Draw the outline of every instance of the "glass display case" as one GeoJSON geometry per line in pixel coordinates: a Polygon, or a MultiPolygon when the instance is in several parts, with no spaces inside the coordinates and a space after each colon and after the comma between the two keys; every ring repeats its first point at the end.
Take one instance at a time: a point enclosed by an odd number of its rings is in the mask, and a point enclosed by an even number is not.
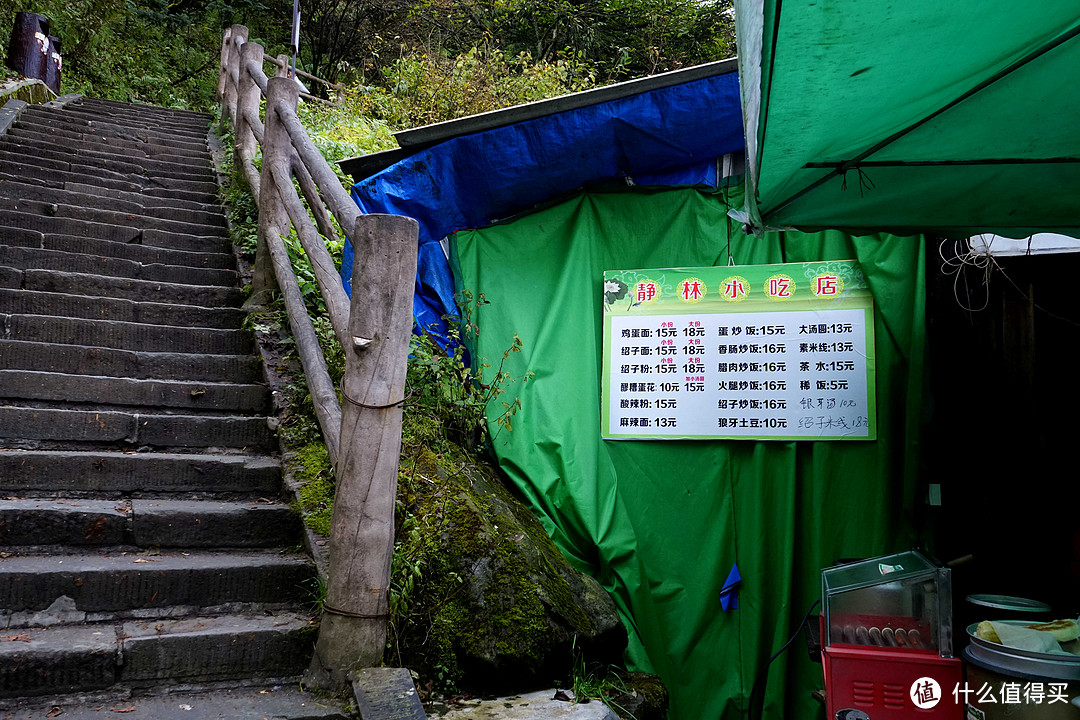
{"type": "Polygon", "coordinates": [[[838,566],[822,570],[822,597],[825,635],[822,642],[827,646],[836,644],[932,651],[943,657],[953,657],[953,641],[950,570],[937,566],[916,550],[838,566]]]}

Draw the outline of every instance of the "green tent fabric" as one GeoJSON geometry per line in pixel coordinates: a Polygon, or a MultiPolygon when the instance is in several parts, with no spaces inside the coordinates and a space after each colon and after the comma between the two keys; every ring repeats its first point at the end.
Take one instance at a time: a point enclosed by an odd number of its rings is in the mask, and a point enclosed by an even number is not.
{"type": "MultiPolygon", "coordinates": [[[[819,592],[821,568],[842,557],[871,556],[908,548],[913,541],[912,504],[922,398],[924,298],[923,239],[880,235],[852,238],[840,232],[767,234],[764,239],[747,238],[726,213],[743,202],[741,189],[714,195],[690,189],[584,193],[506,224],[455,233],[452,243],[458,287],[484,293],[491,304],[478,308],[477,356],[498,359],[518,332],[525,348],[506,361],[515,376],[531,369],[535,379],[507,389],[523,403],[512,432],[499,433],[493,445],[500,465],[572,561],[599,579],[614,596],[632,637],[628,657],[634,667],[660,673],[671,691],[673,719],[743,718],[758,669],[790,635],[819,592]],[[875,294],[879,440],[871,442],[602,441],[600,437],[600,404],[603,271],[608,269],[726,265],[729,251],[740,265],[857,258],[875,294]],[[738,610],[722,612],[718,594],[734,562],[743,576],[738,610]]],[[[770,672],[765,717],[814,719],[821,711],[809,693],[821,684],[821,671],[797,644],[770,672]]]]}
{"type": "Polygon", "coordinates": [[[1080,0],[1031,5],[997,0],[946,3],[929,1],[841,0],[825,3],[783,3],[779,0],[735,0],[749,172],[749,220],[756,226],[933,232],[960,237],[986,231],[1019,238],[1044,229],[1078,235],[1080,216],[1074,199],[1080,192],[1080,134],[1076,130],[1080,96],[1075,89],[1076,68],[1080,66],[1080,0]]]}

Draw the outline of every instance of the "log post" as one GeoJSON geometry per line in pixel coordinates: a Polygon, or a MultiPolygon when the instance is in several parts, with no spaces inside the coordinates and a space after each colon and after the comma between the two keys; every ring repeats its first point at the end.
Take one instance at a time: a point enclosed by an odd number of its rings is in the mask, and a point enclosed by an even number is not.
{"type": "Polygon", "coordinates": [[[394,538],[394,516],[407,356],[413,320],[412,309],[417,252],[418,223],[411,218],[389,215],[359,216],[350,235],[355,248],[349,334],[352,341],[346,349],[346,367],[342,385],[343,405],[336,493],[331,528],[328,588],[318,642],[306,680],[334,692],[346,685],[348,673],[356,668],[380,665],[385,647],[389,604],[390,569],[394,538]]]}
{"type": "Polygon", "coordinates": [[[219,66],[219,75],[217,85],[216,94],[219,104],[224,103],[224,92],[226,84],[226,73],[228,53],[231,43],[231,27],[224,30],[221,48],[219,66]]]}
{"type": "Polygon", "coordinates": [[[239,64],[239,78],[237,86],[236,110],[234,126],[234,151],[236,168],[242,167],[244,162],[254,160],[258,147],[257,140],[245,116],[245,111],[253,111],[256,117],[260,109],[261,92],[254,78],[246,69],[246,63],[252,60],[261,65],[264,51],[262,46],[249,41],[241,48],[239,64]]]}
{"type": "Polygon", "coordinates": [[[223,94],[223,111],[222,116],[223,130],[227,115],[235,128],[236,117],[237,85],[236,79],[239,75],[240,59],[240,53],[237,43],[246,43],[249,32],[247,27],[237,24],[230,27],[230,36],[227,46],[225,72],[225,82],[223,94]]]}
{"type": "Polygon", "coordinates": [[[277,61],[275,64],[275,77],[290,77],[291,75],[289,63],[289,56],[282,54],[277,56],[277,61]]]}
{"type": "Polygon", "coordinates": [[[296,86],[286,79],[270,78],[268,82],[264,134],[262,149],[263,155],[258,203],[259,216],[256,255],[253,267],[253,294],[248,304],[260,304],[266,291],[275,290],[277,286],[266,238],[272,233],[278,236],[287,235],[290,227],[290,221],[278,186],[271,169],[276,163],[291,168],[294,150],[288,133],[278,117],[278,109],[285,106],[295,109],[298,102],[298,92],[296,86]]]}

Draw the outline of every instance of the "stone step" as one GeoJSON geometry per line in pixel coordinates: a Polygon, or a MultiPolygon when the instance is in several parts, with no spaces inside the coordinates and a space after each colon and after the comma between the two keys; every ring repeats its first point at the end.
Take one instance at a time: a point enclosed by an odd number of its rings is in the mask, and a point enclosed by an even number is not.
{"type": "Polygon", "coordinates": [[[124,197],[151,205],[158,204],[162,201],[179,208],[219,203],[217,190],[200,189],[193,191],[163,187],[146,178],[128,174],[111,173],[107,171],[97,172],[89,176],[80,171],[44,169],[28,163],[5,164],[0,170],[0,180],[9,181],[99,195],[107,195],[111,193],[122,193],[124,197]]]}
{"type": "Polygon", "coordinates": [[[161,213],[167,211],[181,214],[187,211],[225,213],[216,194],[196,193],[194,197],[205,198],[201,200],[186,199],[188,193],[173,192],[163,195],[153,195],[157,190],[152,188],[140,193],[98,187],[78,182],[63,183],[62,189],[88,196],[117,199],[141,204],[163,217],[172,217],[161,213]]]}
{"type": "Polygon", "coordinates": [[[19,340],[60,344],[68,344],[151,352],[220,355],[245,355],[251,352],[251,336],[244,331],[209,328],[189,328],[116,321],[93,320],[36,315],[14,314],[3,316],[5,340],[19,340]]]}
{"type": "Polygon", "coordinates": [[[0,369],[0,398],[78,403],[91,403],[108,406],[115,405],[151,408],[175,408],[187,410],[206,410],[256,414],[267,412],[269,403],[269,391],[262,385],[136,379],[86,375],[75,375],[27,370],[0,369]]]}
{"type": "MultiPolygon", "coordinates": [[[[199,684],[231,679],[286,678],[300,674],[306,667],[313,648],[314,628],[306,615],[282,612],[270,616],[230,615],[172,620],[129,621],[118,625],[98,623],[77,626],[33,627],[10,633],[18,640],[0,643],[0,698],[106,690],[118,684],[134,688],[156,686],[164,680],[199,684]]],[[[132,702],[119,702],[110,715],[136,707],[132,702]]],[[[226,709],[223,717],[240,717],[226,709]]]]}
{"type": "Polygon", "coordinates": [[[17,555],[0,560],[0,608],[14,612],[43,611],[61,596],[71,597],[80,612],[114,612],[137,609],[167,608],[171,606],[212,607],[233,603],[286,603],[302,601],[306,586],[315,574],[313,564],[303,555],[270,550],[254,550],[219,552],[194,550],[190,552],[169,551],[153,556],[101,551],[50,555],[37,554],[17,555]]]}
{"type": "Polygon", "coordinates": [[[21,117],[8,131],[9,136],[31,145],[39,144],[43,147],[63,148],[75,151],[96,151],[118,156],[118,158],[129,157],[190,165],[202,168],[210,165],[205,142],[197,143],[188,143],[181,141],[164,142],[145,138],[145,134],[138,131],[126,130],[92,129],[88,132],[56,128],[40,128],[21,117]]]}
{"type": "MultiPolygon", "coordinates": [[[[209,125],[201,122],[193,123],[171,119],[155,118],[148,119],[125,114],[117,114],[105,111],[88,109],[78,105],[70,105],[58,112],[58,117],[73,123],[109,124],[117,127],[151,132],[157,134],[172,134],[186,141],[206,142],[209,125]]],[[[31,108],[26,108],[25,113],[31,108]]]]}
{"type": "Polygon", "coordinates": [[[77,132],[117,132],[137,133],[140,138],[145,137],[160,142],[178,141],[203,150],[207,149],[207,128],[173,126],[166,129],[149,122],[134,124],[128,121],[120,121],[116,118],[103,115],[94,116],[65,109],[52,108],[41,105],[29,105],[20,115],[20,120],[34,127],[52,127],[77,132]]]}
{"type": "Polygon", "coordinates": [[[32,162],[42,168],[56,170],[70,170],[73,165],[83,168],[96,168],[133,177],[159,176],[191,181],[212,181],[213,169],[210,165],[195,166],[189,163],[175,163],[149,159],[149,156],[128,155],[94,151],[83,148],[67,148],[52,146],[40,149],[29,143],[25,137],[0,135],[0,151],[5,162],[27,163],[32,162]]]}
{"type": "MultiPolygon", "coordinates": [[[[0,307],[9,313],[114,321],[166,326],[223,329],[237,329],[246,313],[238,308],[223,308],[135,301],[130,300],[27,290],[21,282],[15,289],[0,287],[0,307]]],[[[6,268],[0,265],[0,277],[6,268]]],[[[38,271],[25,271],[31,276],[38,271]]]]}
{"type": "Polygon", "coordinates": [[[226,239],[227,231],[222,224],[207,225],[175,220],[171,220],[94,207],[64,204],[20,197],[0,196],[0,208],[21,212],[60,218],[69,218],[91,222],[159,231],[177,234],[226,239]]]}
{"type": "Polygon", "coordinates": [[[269,427],[267,418],[230,415],[190,415],[139,413],[127,410],[89,409],[76,410],[9,406],[0,407],[0,441],[10,443],[14,441],[53,441],[127,447],[180,448],[228,447],[270,452],[277,448],[277,438],[269,427]]]}
{"type": "Polygon", "coordinates": [[[224,307],[238,307],[245,299],[244,293],[237,287],[191,285],[50,270],[31,270],[24,270],[24,286],[26,290],[52,293],[126,299],[138,302],[199,306],[209,309],[224,307]]]}
{"type": "Polygon", "coordinates": [[[201,202],[214,202],[217,197],[217,184],[211,181],[197,181],[148,176],[142,174],[116,172],[81,164],[74,158],[67,169],[43,168],[34,163],[31,157],[21,161],[4,161],[2,179],[41,180],[59,187],[68,182],[94,185],[100,187],[166,197],[161,191],[180,192],[180,197],[201,202]]]}
{"type": "Polygon", "coordinates": [[[100,114],[113,114],[127,121],[136,121],[143,119],[149,122],[171,122],[179,124],[188,124],[208,128],[213,119],[212,115],[203,112],[180,109],[166,108],[147,104],[122,102],[100,98],[84,97],[66,107],[75,110],[85,110],[100,114]]]}
{"type": "Polygon", "coordinates": [[[0,236],[0,265],[21,270],[36,269],[125,278],[151,282],[162,281],[177,284],[199,286],[237,286],[240,274],[230,269],[198,268],[157,263],[144,263],[113,257],[28,247],[6,245],[0,236]]]}
{"type": "Polygon", "coordinates": [[[198,492],[275,494],[281,488],[281,469],[277,460],[264,456],[150,453],[133,453],[97,451],[0,450],[0,491],[6,493],[51,492],[110,494],[183,493],[198,492]]]}
{"type": "Polygon", "coordinates": [[[153,229],[103,223],[67,217],[56,217],[7,209],[0,206],[0,226],[51,234],[57,234],[148,246],[197,252],[228,253],[231,249],[229,238],[221,236],[196,236],[153,229]]]}
{"type": "Polygon", "coordinates": [[[201,354],[135,351],[68,344],[57,344],[12,340],[0,340],[0,366],[9,369],[48,371],[52,372],[129,378],[244,383],[261,381],[261,359],[253,355],[201,354]]]}
{"type": "Polygon", "coordinates": [[[154,691],[133,696],[117,696],[115,700],[100,698],[88,699],[77,697],[55,701],[43,698],[18,702],[7,714],[14,720],[37,720],[46,717],[59,706],[65,720],[104,720],[106,712],[110,718],[123,709],[125,720],[207,720],[223,718],[259,720],[272,718],[276,720],[355,720],[355,715],[341,700],[305,691],[297,684],[281,684],[268,680],[263,684],[211,689],[174,689],[170,692],[154,691]]]}
{"type": "Polygon", "coordinates": [[[208,253],[159,248],[121,240],[104,240],[30,230],[0,225],[0,244],[115,258],[150,265],[154,264],[223,270],[235,270],[235,257],[230,253],[208,253]]]}
{"type": "Polygon", "coordinates": [[[137,497],[123,500],[38,498],[0,499],[0,546],[90,546],[121,545],[145,548],[259,548],[295,546],[301,542],[302,525],[297,512],[287,505],[266,500],[182,500],[137,497]]]}
{"type": "Polygon", "coordinates": [[[141,143],[130,147],[120,146],[119,141],[103,142],[93,136],[79,136],[61,131],[35,132],[17,124],[3,136],[2,147],[13,156],[11,160],[18,162],[33,162],[37,159],[61,162],[67,161],[74,165],[85,167],[99,167],[106,164],[110,170],[144,177],[149,176],[172,177],[183,180],[200,181],[212,181],[214,168],[205,151],[173,150],[141,143]],[[33,151],[37,147],[43,148],[40,152],[33,151]],[[29,152],[19,148],[32,148],[29,152]]]}
{"type": "Polygon", "coordinates": [[[177,221],[197,225],[206,225],[221,228],[226,227],[226,218],[221,207],[208,205],[196,210],[190,208],[180,209],[167,206],[147,206],[138,202],[94,194],[88,194],[30,184],[7,181],[0,181],[0,197],[29,200],[118,212],[161,220],[177,221]]]}

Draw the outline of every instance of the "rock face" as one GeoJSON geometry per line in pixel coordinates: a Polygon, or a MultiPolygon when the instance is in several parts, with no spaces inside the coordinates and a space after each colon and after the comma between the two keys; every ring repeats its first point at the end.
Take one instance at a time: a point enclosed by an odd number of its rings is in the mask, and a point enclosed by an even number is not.
{"type": "Polygon", "coordinates": [[[569,678],[575,651],[591,662],[620,664],[627,637],[610,596],[596,581],[573,568],[553,544],[536,518],[503,487],[495,471],[454,450],[438,455],[426,446],[404,449],[400,474],[398,531],[391,598],[392,620],[387,662],[419,671],[422,683],[513,692],[540,687],[569,678]]]}

